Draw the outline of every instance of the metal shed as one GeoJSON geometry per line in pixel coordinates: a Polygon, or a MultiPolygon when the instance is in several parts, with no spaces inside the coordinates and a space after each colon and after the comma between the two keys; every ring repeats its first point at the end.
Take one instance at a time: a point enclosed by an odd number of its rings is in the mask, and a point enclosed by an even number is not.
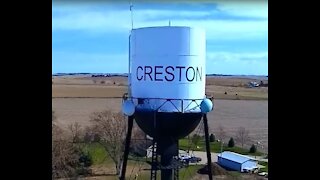
{"type": "Polygon", "coordinates": [[[256,160],[253,158],[247,156],[232,152],[228,151],[226,151],[217,155],[218,157],[218,163],[219,165],[228,169],[234,170],[242,172],[248,172],[253,171],[258,168],[257,164],[257,160],[256,160]]]}

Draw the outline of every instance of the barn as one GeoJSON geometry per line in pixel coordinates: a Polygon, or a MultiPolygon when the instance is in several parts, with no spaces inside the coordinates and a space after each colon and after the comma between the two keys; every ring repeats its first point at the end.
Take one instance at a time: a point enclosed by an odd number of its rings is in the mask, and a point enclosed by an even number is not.
{"type": "Polygon", "coordinates": [[[227,169],[235,170],[241,172],[250,172],[255,170],[258,168],[257,163],[257,161],[253,158],[236,153],[228,151],[221,152],[223,153],[218,154],[218,164],[221,166],[226,168],[227,169]]]}

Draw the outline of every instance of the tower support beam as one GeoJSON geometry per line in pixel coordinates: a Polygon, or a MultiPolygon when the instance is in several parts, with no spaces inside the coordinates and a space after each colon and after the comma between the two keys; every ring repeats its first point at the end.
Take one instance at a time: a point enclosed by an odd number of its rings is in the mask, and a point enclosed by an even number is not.
{"type": "Polygon", "coordinates": [[[128,119],[128,129],[126,137],[125,147],[123,159],[123,162],[121,170],[120,180],[125,180],[125,176],[126,172],[127,162],[129,153],[131,137],[132,132],[133,122],[134,117],[133,116],[129,116],[128,119]]]}
{"type": "Polygon", "coordinates": [[[204,124],[205,136],[206,148],[208,164],[207,166],[208,168],[208,172],[209,180],[212,180],[213,179],[212,174],[212,162],[211,158],[210,145],[209,138],[208,125],[207,114],[204,114],[203,117],[204,124]]]}

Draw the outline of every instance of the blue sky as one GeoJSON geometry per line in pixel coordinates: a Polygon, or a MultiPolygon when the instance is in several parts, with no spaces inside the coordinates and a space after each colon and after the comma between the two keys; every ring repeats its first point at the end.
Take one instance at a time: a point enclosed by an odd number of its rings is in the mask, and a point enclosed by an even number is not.
{"type": "MultiPolygon", "coordinates": [[[[207,45],[206,70],[208,74],[261,75],[268,75],[268,6],[267,1],[230,1],[226,2],[222,1],[213,1],[209,3],[134,3],[133,12],[133,18],[134,28],[154,26],[167,26],[170,19],[172,26],[183,26],[200,27],[206,30],[207,45]]],[[[58,73],[79,72],[102,73],[126,73],[128,70],[128,38],[131,28],[131,18],[129,9],[130,3],[123,3],[61,3],[61,1],[52,3],[52,73],[58,73]]]]}

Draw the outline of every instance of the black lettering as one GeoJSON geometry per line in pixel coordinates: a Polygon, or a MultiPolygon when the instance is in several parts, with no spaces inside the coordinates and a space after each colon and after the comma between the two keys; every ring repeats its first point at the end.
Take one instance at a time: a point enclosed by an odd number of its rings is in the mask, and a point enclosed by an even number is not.
{"type": "Polygon", "coordinates": [[[174,71],[174,68],[172,66],[168,66],[167,68],[166,66],[166,70],[165,68],[166,73],[171,75],[172,77],[172,79],[168,79],[166,75],[165,78],[167,81],[173,81],[174,79],[174,74],[168,71],[168,67],[169,68],[173,69],[171,70],[174,71]]]}
{"type": "Polygon", "coordinates": [[[181,81],[181,69],[186,67],[181,66],[177,66],[175,67],[179,69],[179,81],[181,81]]]}
{"type": "Polygon", "coordinates": [[[157,78],[157,74],[164,74],[161,72],[157,72],[157,68],[163,68],[163,66],[155,66],[155,72],[154,77],[155,81],[163,81],[163,79],[159,79],[157,78]]]}
{"type": "Polygon", "coordinates": [[[195,76],[195,71],[193,67],[188,67],[186,71],[186,77],[189,82],[194,80],[195,76]],[[193,78],[190,80],[188,77],[188,71],[189,69],[193,69],[193,78]]]}
{"type": "Polygon", "coordinates": [[[143,69],[141,66],[138,66],[136,74],[138,80],[140,81],[144,78],[143,77],[142,75],[141,78],[138,78],[138,69],[144,70],[143,69]]]}
{"type": "Polygon", "coordinates": [[[202,80],[202,67],[200,67],[201,69],[201,73],[199,72],[199,68],[197,67],[196,69],[198,75],[197,74],[196,77],[196,82],[198,78],[198,77],[199,74],[200,80],[201,82],[202,80]]]}
{"type": "Polygon", "coordinates": [[[150,75],[152,72],[152,67],[150,66],[145,66],[144,69],[144,80],[146,80],[146,74],[148,74],[150,78],[151,81],[153,81],[151,75],[150,75]],[[147,72],[147,68],[150,69],[150,72],[147,72]]]}

